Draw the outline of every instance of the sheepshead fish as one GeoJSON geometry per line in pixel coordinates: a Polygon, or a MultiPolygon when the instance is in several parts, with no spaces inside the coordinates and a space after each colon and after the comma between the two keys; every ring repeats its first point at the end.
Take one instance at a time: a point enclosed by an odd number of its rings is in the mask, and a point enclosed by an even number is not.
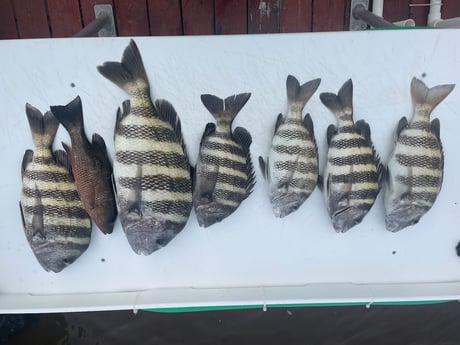
{"type": "Polygon", "coordinates": [[[137,254],[148,255],[165,246],[183,229],[188,219],[192,206],[192,189],[191,172],[181,131],[180,120],[171,104],[163,100],[157,100],[153,105],[150,95],[150,87],[140,53],[134,41],[132,39],[124,52],[121,62],[107,62],[98,67],[99,72],[130,95],[130,102],[123,103],[123,110],[118,109],[114,138],[115,142],[115,156],[113,170],[120,221],[132,248],[137,254]]]}
{"type": "Polygon", "coordinates": [[[337,95],[330,93],[323,93],[319,96],[322,102],[338,119],[338,127],[330,125],[327,130],[328,154],[322,184],[328,211],[334,227],[337,232],[345,232],[362,221],[374,203],[380,189],[380,184],[382,168],[379,158],[373,147],[369,125],[363,119],[353,123],[353,87],[351,78],[342,86],[337,95]]]}
{"type": "Polygon", "coordinates": [[[443,178],[444,155],[440,138],[440,123],[437,118],[430,122],[430,115],[433,110],[453,89],[455,85],[439,85],[430,89],[420,80],[413,78],[411,84],[411,92],[413,107],[413,116],[409,123],[405,116],[399,121],[396,133],[396,143],[388,161],[385,177],[385,184],[384,203],[386,211],[385,223],[388,230],[394,232],[417,223],[420,219],[433,205],[440,191],[443,178]]]}
{"type": "Polygon", "coordinates": [[[107,234],[112,232],[117,213],[115,198],[112,185],[112,166],[107,154],[106,146],[103,138],[95,132],[92,137],[92,142],[89,142],[84,131],[84,126],[82,108],[80,97],[76,97],[75,99],[65,106],[51,106],[51,112],[64,127],[70,135],[72,147],[62,142],[62,144],[69,157],[75,182],[79,196],[87,212],[91,217],[94,222],[103,233],[107,234]]]}
{"type": "Polygon", "coordinates": [[[201,140],[199,155],[196,168],[193,202],[198,220],[200,226],[207,227],[222,220],[232,214],[251,193],[255,184],[255,177],[251,161],[249,149],[252,139],[246,129],[238,127],[232,132],[231,126],[235,117],[250,98],[251,93],[244,93],[228,97],[224,100],[212,95],[202,95],[201,99],[204,105],[216,120],[216,124],[212,123],[207,124],[201,140]]]}
{"type": "Polygon", "coordinates": [[[319,86],[321,79],[316,79],[306,83],[301,86],[296,78],[289,75],[286,80],[288,104],[288,110],[286,116],[279,114],[275,127],[275,131],[270,152],[266,162],[259,156],[259,164],[269,188],[269,195],[275,217],[284,217],[297,210],[311,194],[316,186],[318,178],[318,160],[317,147],[314,135],[313,123],[309,113],[302,119],[302,110],[319,86]]]}
{"type": "Polygon", "coordinates": [[[91,237],[91,221],[80,200],[71,173],[70,164],[66,153],[62,150],[52,153],[52,146],[59,124],[50,111],[43,116],[38,109],[26,103],[26,113],[32,134],[35,150],[26,150],[22,163],[22,189],[20,207],[23,225],[26,237],[40,265],[47,271],[59,272],[72,263],[88,248],[91,237]]]}

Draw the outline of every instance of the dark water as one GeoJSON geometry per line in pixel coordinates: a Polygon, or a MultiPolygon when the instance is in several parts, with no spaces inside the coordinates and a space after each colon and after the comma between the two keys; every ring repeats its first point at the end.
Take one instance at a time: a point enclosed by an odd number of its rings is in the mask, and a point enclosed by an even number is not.
{"type": "Polygon", "coordinates": [[[368,309],[363,306],[343,307],[270,308],[265,312],[261,309],[182,313],[153,313],[140,310],[137,315],[130,311],[29,315],[19,315],[0,316],[0,344],[48,344],[73,345],[162,344],[320,344],[343,345],[347,344],[360,345],[400,344],[409,345],[460,345],[460,302],[450,302],[441,304],[410,306],[372,306],[368,309]],[[5,324],[9,330],[5,333],[5,324]]]}

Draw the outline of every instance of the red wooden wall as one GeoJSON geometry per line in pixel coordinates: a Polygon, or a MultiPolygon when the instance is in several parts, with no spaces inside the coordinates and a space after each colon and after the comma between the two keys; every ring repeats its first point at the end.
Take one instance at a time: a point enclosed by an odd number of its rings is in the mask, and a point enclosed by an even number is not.
{"type": "MultiPolygon", "coordinates": [[[[116,23],[119,36],[177,35],[212,34],[238,34],[323,31],[337,31],[348,30],[350,7],[350,0],[0,0],[0,39],[24,38],[71,37],[94,19],[94,4],[111,4],[114,10],[116,23]]],[[[430,0],[385,0],[384,17],[391,22],[413,17],[417,25],[425,25],[429,7],[409,6],[413,4],[426,4],[430,0]]],[[[443,0],[442,18],[460,17],[460,0],[443,0]]]]}

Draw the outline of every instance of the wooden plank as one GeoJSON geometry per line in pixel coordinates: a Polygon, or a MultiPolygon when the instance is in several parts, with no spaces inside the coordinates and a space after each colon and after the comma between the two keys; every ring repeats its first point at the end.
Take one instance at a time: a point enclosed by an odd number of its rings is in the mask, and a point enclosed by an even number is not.
{"type": "Polygon", "coordinates": [[[147,36],[150,34],[148,13],[146,0],[139,0],[135,1],[131,0],[114,0],[115,14],[115,19],[118,30],[118,36],[147,36]]]}
{"type": "Polygon", "coordinates": [[[15,14],[17,23],[18,35],[19,38],[47,38],[51,35],[48,24],[45,0],[36,0],[32,1],[28,0],[13,0],[15,14]]]}
{"type": "Polygon", "coordinates": [[[345,26],[345,22],[344,18],[349,15],[349,13],[345,13],[347,2],[346,0],[323,0],[319,1],[313,1],[313,31],[338,31],[349,30],[345,26]]]}
{"type": "Polygon", "coordinates": [[[17,32],[13,8],[12,4],[10,0],[0,0],[0,39],[14,39],[19,37],[17,32]]]}
{"type": "Polygon", "coordinates": [[[47,0],[49,18],[52,30],[53,37],[71,37],[77,33],[82,29],[82,22],[80,13],[79,4],[78,0],[47,0]]]}
{"type": "Polygon", "coordinates": [[[312,0],[282,0],[280,8],[280,32],[308,32],[312,30],[312,0]]]}
{"type": "Polygon", "coordinates": [[[113,0],[80,0],[81,14],[82,14],[83,24],[85,26],[95,19],[94,6],[97,4],[109,4],[113,6],[113,0]]]}
{"type": "Polygon", "coordinates": [[[447,19],[451,18],[460,17],[460,1],[458,0],[443,0],[443,5],[441,8],[442,15],[442,19],[447,19]]]}
{"type": "Polygon", "coordinates": [[[383,13],[384,18],[390,22],[394,22],[409,19],[410,10],[409,8],[410,0],[385,0],[384,4],[383,13]]]}
{"type": "Polygon", "coordinates": [[[279,0],[248,0],[248,33],[252,34],[259,33],[277,33],[280,31],[279,0]]]}
{"type": "MultiPolygon", "coordinates": [[[[427,24],[427,18],[429,11],[429,6],[411,6],[410,8],[410,12],[409,17],[415,21],[416,26],[426,26],[427,24]]],[[[420,4],[427,4],[429,0],[411,0],[411,4],[415,5],[420,4]]]]}
{"type": "Polygon", "coordinates": [[[182,35],[183,31],[181,17],[181,11],[180,0],[148,0],[148,4],[150,23],[150,35],[157,35],[166,36],[171,35],[182,35]]]}
{"type": "Polygon", "coordinates": [[[247,33],[247,0],[215,0],[215,34],[243,34],[247,33]]]}
{"type": "Polygon", "coordinates": [[[214,0],[203,0],[199,1],[193,0],[182,0],[182,7],[183,29],[185,35],[203,35],[214,34],[214,0]]]}

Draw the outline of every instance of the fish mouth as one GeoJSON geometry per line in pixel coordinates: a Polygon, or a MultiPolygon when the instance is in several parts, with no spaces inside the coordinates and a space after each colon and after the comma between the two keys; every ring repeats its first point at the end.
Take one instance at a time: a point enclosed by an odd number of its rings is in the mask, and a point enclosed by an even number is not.
{"type": "Polygon", "coordinates": [[[385,216],[385,225],[387,230],[391,232],[397,232],[407,227],[414,225],[418,223],[420,219],[427,211],[426,207],[419,207],[412,205],[407,205],[407,206],[391,212],[385,216]]]}
{"type": "Polygon", "coordinates": [[[139,255],[149,255],[158,250],[166,246],[180,231],[183,227],[168,222],[152,219],[144,219],[134,223],[125,221],[122,225],[129,244],[134,252],[139,255]]]}
{"type": "Polygon", "coordinates": [[[351,206],[348,206],[337,211],[333,213],[332,217],[331,217],[334,229],[338,233],[344,233],[356,225],[360,223],[368,211],[364,209],[351,206]]]}
{"type": "Polygon", "coordinates": [[[294,212],[298,210],[298,209],[303,203],[307,198],[297,194],[285,194],[283,195],[278,195],[271,198],[272,210],[276,217],[281,218],[285,217],[294,212]]]}
{"type": "Polygon", "coordinates": [[[220,222],[234,211],[234,209],[232,210],[227,206],[214,202],[203,205],[200,205],[195,208],[195,211],[199,225],[206,228],[216,223],[220,222]]]}
{"type": "Polygon", "coordinates": [[[38,261],[43,268],[48,272],[58,273],[71,264],[85,251],[89,244],[85,246],[68,243],[48,243],[45,245],[41,245],[37,248],[38,247],[33,248],[33,251],[38,261]]]}

